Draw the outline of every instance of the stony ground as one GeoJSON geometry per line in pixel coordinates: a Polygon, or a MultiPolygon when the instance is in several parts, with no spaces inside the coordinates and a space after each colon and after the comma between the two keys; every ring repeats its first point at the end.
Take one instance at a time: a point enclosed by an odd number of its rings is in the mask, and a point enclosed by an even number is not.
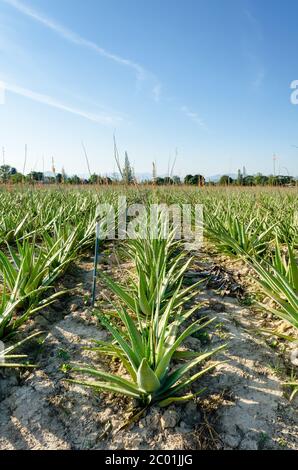
{"type": "MultiPolygon", "coordinates": [[[[245,303],[245,292],[238,276],[233,276],[233,267],[205,252],[195,253],[197,261],[188,274],[188,282],[194,282],[207,276],[194,301],[202,306],[195,315],[217,317],[211,329],[201,337],[190,338],[188,345],[191,349],[199,350],[227,343],[227,349],[217,358],[226,361],[193,388],[207,386],[208,390],[199,398],[182,406],[172,406],[166,409],[153,407],[134,424],[124,430],[119,430],[131,416],[132,404],[128,399],[116,398],[108,394],[96,394],[90,390],[67,382],[63,366],[69,362],[85,362],[114,370],[118,364],[105,362],[92,352],[83,350],[81,346],[91,346],[91,339],[106,339],[107,335],[86,307],[84,301],[90,291],[92,276],[90,258],[80,261],[63,280],[64,286],[72,289],[71,296],[47,310],[32,323],[31,328],[36,328],[36,324],[46,332],[44,342],[31,348],[39,367],[33,371],[22,373],[8,371],[0,376],[0,449],[223,449],[298,449],[298,401],[289,402],[282,385],[287,369],[285,358],[256,331],[267,320],[245,303]]],[[[113,254],[103,259],[101,269],[111,270],[122,278],[126,264],[119,266],[118,260],[113,254]]],[[[237,272],[242,274],[245,282],[250,275],[244,266],[237,266],[237,272]]],[[[103,287],[99,286],[102,308],[104,304],[103,287]]]]}

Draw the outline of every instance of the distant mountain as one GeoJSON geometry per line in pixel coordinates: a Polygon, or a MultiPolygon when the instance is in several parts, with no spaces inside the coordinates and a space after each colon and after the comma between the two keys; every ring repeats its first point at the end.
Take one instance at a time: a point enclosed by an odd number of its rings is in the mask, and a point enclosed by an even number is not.
{"type": "Polygon", "coordinates": [[[138,181],[151,180],[152,178],[152,173],[148,172],[143,172],[145,173],[135,173],[135,176],[138,181]]]}
{"type": "Polygon", "coordinates": [[[223,174],[219,174],[211,176],[207,176],[205,181],[218,182],[223,175],[227,175],[233,179],[235,179],[237,178],[237,174],[231,173],[223,173],[223,174]]]}

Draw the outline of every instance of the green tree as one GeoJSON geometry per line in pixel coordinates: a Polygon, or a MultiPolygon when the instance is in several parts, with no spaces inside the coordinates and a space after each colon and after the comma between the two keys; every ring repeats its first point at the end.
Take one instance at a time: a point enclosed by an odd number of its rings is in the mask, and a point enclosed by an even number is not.
{"type": "Polygon", "coordinates": [[[38,182],[43,181],[44,177],[44,174],[41,172],[40,172],[33,171],[28,174],[28,178],[29,180],[38,182]]]}
{"type": "Polygon", "coordinates": [[[96,184],[98,181],[98,175],[96,175],[95,173],[91,175],[89,179],[89,183],[92,184],[96,184]]]}
{"type": "Polygon", "coordinates": [[[193,176],[194,175],[189,174],[185,176],[184,180],[184,184],[191,184],[191,183],[193,176]]]}
{"type": "Polygon", "coordinates": [[[61,173],[57,173],[56,176],[56,183],[61,184],[63,180],[63,175],[61,173]]]}
{"type": "Polygon", "coordinates": [[[165,183],[165,179],[161,177],[157,177],[155,183],[158,185],[164,185],[165,183]]]}
{"type": "Polygon", "coordinates": [[[219,181],[219,184],[222,185],[232,185],[234,181],[230,176],[226,175],[222,175],[219,181]]]}
{"type": "Polygon", "coordinates": [[[4,165],[0,166],[0,181],[4,183],[8,181],[12,175],[16,174],[17,172],[17,170],[9,165],[4,165]]]}
{"type": "Polygon", "coordinates": [[[250,175],[246,176],[243,180],[243,184],[246,186],[254,186],[255,182],[255,177],[250,175]]]}
{"type": "Polygon", "coordinates": [[[184,177],[184,182],[185,184],[198,185],[204,185],[205,183],[205,178],[201,175],[200,174],[192,175],[188,174],[190,175],[186,175],[185,179],[184,177]]]}
{"type": "Polygon", "coordinates": [[[254,178],[254,181],[255,185],[263,185],[264,183],[264,175],[263,177],[262,173],[257,173],[254,178]]]}
{"type": "Polygon", "coordinates": [[[11,182],[15,184],[17,183],[21,183],[23,180],[23,175],[20,173],[16,172],[15,174],[11,175],[10,180],[11,182]]]}
{"type": "Polygon", "coordinates": [[[73,175],[73,176],[68,179],[70,180],[68,180],[70,184],[74,184],[77,185],[81,184],[81,180],[77,175],[73,175]]]}
{"type": "Polygon", "coordinates": [[[277,176],[277,184],[281,185],[282,186],[287,186],[292,184],[294,178],[290,176],[286,176],[281,175],[277,176]]]}
{"type": "Polygon", "coordinates": [[[168,185],[174,184],[173,183],[173,181],[171,177],[166,176],[163,180],[164,180],[163,184],[168,185]]]}
{"type": "Polygon", "coordinates": [[[204,186],[205,184],[205,179],[203,175],[198,174],[194,176],[193,184],[201,186],[204,186]]]}
{"type": "Polygon", "coordinates": [[[270,186],[274,186],[277,185],[277,177],[272,175],[271,174],[268,178],[268,183],[270,186]]]}

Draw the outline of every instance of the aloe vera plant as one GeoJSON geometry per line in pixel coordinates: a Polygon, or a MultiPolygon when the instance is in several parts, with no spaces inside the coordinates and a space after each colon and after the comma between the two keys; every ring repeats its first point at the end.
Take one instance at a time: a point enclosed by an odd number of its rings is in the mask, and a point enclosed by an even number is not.
{"type": "MultiPolygon", "coordinates": [[[[184,274],[192,261],[191,256],[186,262],[184,253],[173,254],[170,250],[162,256],[160,252],[156,253],[154,249],[156,240],[129,240],[127,243],[127,251],[135,262],[136,276],[130,279],[130,284],[124,287],[117,283],[110,277],[100,273],[110,290],[124,302],[125,306],[136,315],[141,314],[148,318],[153,314],[158,305],[161,313],[165,309],[168,301],[172,297],[175,291],[175,301],[172,306],[173,312],[197,293],[195,289],[202,281],[199,281],[195,286],[181,287],[184,274]]],[[[175,242],[169,243],[170,235],[168,242],[170,248],[177,246],[175,242]]]]}
{"type": "Polygon", "coordinates": [[[1,339],[12,334],[32,316],[55,301],[60,296],[66,292],[60,291],[41,299],[40,296],[42,292],[45,293],[49,288],[40,288],[35,291],[31,291],[26,295],[19,297],[17,295],[18,282],[17,282],[14,289],[11,293],[7,292],[5,285],[2,288],[0,307],[0,339],[1,339]],[[29,297],[34,299],[28,305],[27,302],[29,297]],[[24,308],[24,304],[27,304],[27,308],[24,308]],[[36,299],[33,298],[36,294],[36,299]]]}
{"type": "Polygon", "coordinates": [[[207,224],[206,231],[208,236],[217,243],[217,246],[219,250],[236,255],[242,255],[247,254],[251,256],[260,257],[267,250],[270,239],[270,235],[274,228],[274,224],[268,227],[264,227],[263,221],[253,217],[245,223],[238,218],[235,214],[229,212],[229,213],[225,215],[223,220],[216,215],[209,213],[206,214],[207,224]]]}
{"type": "MultiPolygon", "coordinates": [[[[181,283],[184,275],[192,261],[192,257],[187,257],[182,245],[181,241],[175,240],[175,231],[171,230],[166,237],[160,236],[155,238],[151,238],[149,230],[146,239],[136,239],[128,240],[126,245],[127,251],[135,265],[138,283],[134,285],[135,289],[140,299],[144,297],[144,302],[147,306],[147,311],[153,308],[157,300],[162,304],[169,298],[181,283]]],[[[162,232],[162,223],[160,226],[160,232],[162,232]]],[[[146,308],[144,304],[144,309],[146,314],[146,308]]]]}
{"type": "Polygon", "coordinates": [[[53,288],[50,284],[54,279],[50,269],[51,264],[48,257],[40,250],[36,249],[35,243],[30,243],[28,239],[21,244],[17,242],[17,251],[9,246],[10,258],[0,251],[0,272],[4,283],[2,289],[0,308],[0,338],[1,338],[13,332],[27,320],[32,315],[54,302],[57,298],[65,293],[65,291],[50,293],[53,288]]]}
{"type": "Polygon", "coordinates": [[[37,366],[26,361],[23,361],[29,357],[25,354],[15,354],[15,350],[19,349],[22,345],[26,343],[32,339],[42,334],[42,332],[37,332],[22,340],[15,343],[1,351],[0,352],[0,368],[33,368],[37,366]]]}
{"type": "Polygon", "coordinates": [[[94,377],[96,381],[88,381],[80,379],[72,379],[71,381],[85,386],[130,396],[139,399],[144,406],[155,402],[165,407],[171,403],[185,401],[192,398],[197,394],[189,393],[183,395],[179,394],[207,372],[214,368],[217,362],[193,373],[195,368],[224,347],[202,353],[188,352],[191,359],[175,368],[174,359],[178,360],[181,346],[188,337],[211,324],[214,319],[202,319],[194,321],[183,329],[185,322],[190,319],[197,307],[188,310],[184,310],[184,303],[193,295],[192,286],[182,290],[181,285],[185,269],[176,265],[181,258],[179,254],[169,259],[169,254],[174,245],[171,232],[165,240],[161,235],[157,241],[149,239],[128,242],[135,259],[137,280],[135,284],[135,289],[129,294],[109,277],[105,276],[107,284],[120,300],[120,306],[115,307],[116,314],[123,327],[97,312],[97,315],[103,326],[111,333],[112,341],[107,342],[99,341],[94,349],[101,354],[115,356],[122,364],[128,377],[122,377],[89,367],[73,367],[73,373],[94,377]]]}
{"type": "Polygon", "coordinates": [[[274,253],[268,261],[260,261],[253,257],[248,256],[248,260],[251,266],[257,274],[256,280],[259,284],[263,291],[270,299],[274,301],[275,306],[261,304],[264,308],[268,310],[276,316],[286,321],[297,328],[298,326],[298,269],[297,262],[293,248],[289,243],[283,251],[277,236],[276,236],[274,253]]]}
{"type": "Polygon", "coordinates": [[[298,328],[298,292],[295,287],[296,286],[291,285],[290,281],[287,275],[279,272],[276,268],[266,263],[262,264],[255,259],[251,261],[251,265],[257,274],[258,276],[256,279],[264,291],[275,303],[276,307],[272,307],[268,305],[263,305],[263,307],[278,317],[288,322],[296,328],[298,328]]]}
{"type": "Polygon", "coordinates": [[[199,353],[190,352],[193,359],[175,368],[173,360],[183,342],[191,335],[208,326],[213,320],[199,320],[186,327],[182,333],[179,329],[190,315],[192,311],[177,314],[175,318],[171,318],[172,305],[174,301],[174,296],[162,315],[157,310],[148,326],[140,317],[136,325],[125,309],[119,309],[118,313],[124,328],[124,332],[117,326],[113,325],[108,319],[100,316],[100,320],[103,325],[111,334],[114,341],[108,342],[99,341],[93,350],[105,355],[117,357],[122,364],[129,378],[122,377],[89,367],[74,367],[72,372],[94,377],[95,381],[89,381],[78,379],[70,381],[89,387],[120,394],[139,399],[142,404],[147,405],[151,403],[157,403],[161,406],[166,406],[175,402],[187,401],[197,395],[191,392],[181,396],[180,392],[190,387],[192,383],[214,368],[219,363],[215,362],[189,376],[190,372],[224,347],[222,346],[209,352],[199,353]]]}
{"type": "Polygon", "coordinates": [[[285,278],[286,278],[288,282],[298,294],[298,268],[297,261],[295,256],[293,247],[289,244],[287,244],[286,249],[283,253],[282,250],[281,245],[277,239],[275,243],[275,250],[274,255],[272,260],[272,264],[273,268],[285,278]]]}
{"type": "Polygon", "coordinates": [[[109,277],[102,274],[102,276],[112,292],[122,300],[128,309],[135,313],[135,315],[141,314],[150,319],[158,304],[161,313],[166,306],[169,299],[175,294],[175,302],[172,307],[173,311],[184,303],[192,298],[196,293],[195,287],[199,285],[201,282],[187,288],[182,288],[183,277],[193,260],[191,256],[187,256],[183,249],[182,240],[175,240],[175,230],[171,229],[166,232],[163,218],[159,216],[154,236],[151,232],[151,227],[147,228],[146,238],[137,237],[126,241],[123,250],[128,255],[135,265],[135,276],[130,276],[130,283],[124,287],[114,281],[109,277]]]}

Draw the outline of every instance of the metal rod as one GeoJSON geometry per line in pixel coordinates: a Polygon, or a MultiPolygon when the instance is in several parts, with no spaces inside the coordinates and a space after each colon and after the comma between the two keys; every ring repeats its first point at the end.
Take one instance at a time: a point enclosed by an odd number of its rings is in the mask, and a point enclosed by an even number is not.
{"type": "Polygon", "coordinates": [[[96,289],[97,269],[98,264],[99,246],[100,226],[100,224],[98,220],[96,223],[96,231],[95,250],[94,260],[93,277],[92,295],[92,299],[91,303],[92,307],[94,307],[96,294],[96,289]]]}

